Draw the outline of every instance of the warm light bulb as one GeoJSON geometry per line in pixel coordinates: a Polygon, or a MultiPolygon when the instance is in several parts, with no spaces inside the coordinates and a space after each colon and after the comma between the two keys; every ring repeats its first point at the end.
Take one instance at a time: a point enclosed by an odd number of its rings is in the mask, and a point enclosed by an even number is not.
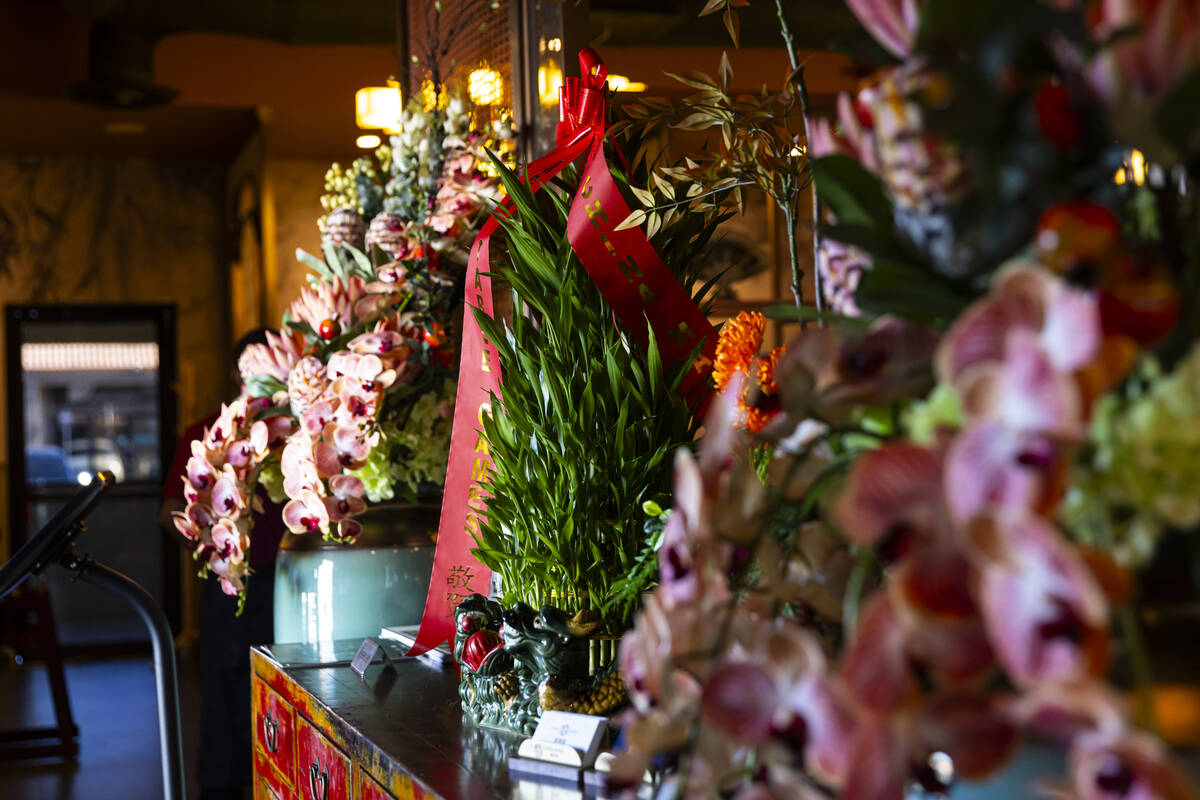
{"type": "Polygon", "coordinates": [[[1144,155],[1140,150],[1134,149],[1131,153],[1129,159],[1132,181],[1139,186],[1145,183],[1147,171],[1147,164],[1144,155]]]}
{"type": "Polygon", "coordinates": [[[642,92],[646,90],[646,84],[642,82],[631,82],[627,76],[616,74],[610,74],[607,78],[607,85],[609,89],[615,92],[642,92]]]}
{"type": "Polygon", "coordinates": [[[486,67],[482,67],[471,72],[468,77],[468,90],[471,100],[477,105],[483,105],[487,106],[500,104],[503,97],[503,83],[501,75],[498,71],[486,67]]]}
{"type": "Polygon", "coordinates": [[[539,67],[538,74],[539,96],[542,104],[548,106],[558,104],[559,89],[562,84],[562,70],[556,65],[551,63],[546,65],[539,67]]]}
{"type": "Polygon", "coordinates": [[[550,39],[547,44],[547,49],[551,52],[561,52],[562,48],[562,39],[555,37],[550,39]]]}
{"type": "Polygon", "coordinates": [[[381,139],[378,135],[370,134],[358,136],[355,143],[359,148],[368,149],[373,149],[377,147],[381,144],[381,139]]]}
{"type": "Polygon", "coordinates": [[[358,127],[368,129],[381,129],[390,133],[399,132],[403,108],[401,93],[398,84],[379,87],[365,87],[357,91],[355,97],[356,123],[358,127]]]}

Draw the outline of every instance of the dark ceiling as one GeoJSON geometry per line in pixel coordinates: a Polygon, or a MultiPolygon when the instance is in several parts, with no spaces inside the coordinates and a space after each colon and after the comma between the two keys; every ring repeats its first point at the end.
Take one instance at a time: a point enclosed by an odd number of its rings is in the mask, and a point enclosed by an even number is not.
{"type": "MultiPolygon", "coordinates": [[[[253,108],[267,105],[275,110],[273,152],[290,156],[337,156],[356,135],[349,104],[356,87],[378,82],[395,70],[396,0],[0,0],[0,119],[21,120],[19,125],[0,126],[0,152],[73,152],[228,156],[255,126],[253,108]],[[128,123],[143,123],[144,133],[117,137],[105,130],[128,123]]],[[[648,81],[675,67],[674,48],[691,48],[698,68],[714,70],[717,54],[731,44],[719,15],[697,18],[704,0],[590,0],[591,43],[607,48],[633,78],[648,81]]],[[[854,50],[857,26],[841,0],[783,0],[798,48],[811,51],[847,43],[854,50]]],[[[770,65],[784,59],[774,0],[752,0],[740,12],[743,53],[753,66],[737,70],[743,80],[763,74],[775,82],[779,69],[770,65]]],[[[414,7],[431,0],[408,0],[414,7]]]]}
{"type": "MultiPolygon", "coordinates": [[[[159,35],[188,31],[223,33],[270,39],[289,44],[386,43],[394,41],[395,0],[89,0],[0,0],[0,4],[56,5],[82,17],[107,19],[159,35]]],[[[702,0],[590,0],[591,32],[595,43],[614,45],[726,45],[729,40],[719,14],[697,18],[702,0]]],[[[842,0],[785,0],[784,6],[799,48],[822,49],[858,28],[842,0]]],[[[739,10],[743,47],[774,46],[780,42],[775,3],[771,0],[757,0],[739,10]]]]}

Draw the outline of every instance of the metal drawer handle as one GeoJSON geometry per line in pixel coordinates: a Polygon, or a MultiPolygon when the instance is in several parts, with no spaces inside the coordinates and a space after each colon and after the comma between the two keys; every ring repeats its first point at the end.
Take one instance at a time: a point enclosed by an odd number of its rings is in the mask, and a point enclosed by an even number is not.
{"type": "Polygon", "coordinates": [[[327,800],[328,787],[329,781],[329,771],[327,767],[322,768],[318,759],[309,766],[310,788],[314,800],[327,800]],[[318,791],[318,782],[320,785],[320,791],[318,791]]]}
{"type": "Polygon", "coordinates": [[[272,713],[268,711],[264,714],[263,721],[263,725],[265,741],[268,753],[275,754],[278,752],[278,722],[272,713]]]}

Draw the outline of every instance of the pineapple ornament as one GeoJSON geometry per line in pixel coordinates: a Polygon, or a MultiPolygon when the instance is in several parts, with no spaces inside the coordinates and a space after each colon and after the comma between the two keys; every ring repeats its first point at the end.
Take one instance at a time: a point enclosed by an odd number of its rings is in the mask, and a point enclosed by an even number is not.
{"type": "Polygon", "coordinates": [[[409,248],[409,243],[407,227],[404,219],[401,215],[388,212],[381,212],[374,217],[367,232],[365,241],[367,252],[373,252],[375,245],[386,253],[392,261],[398,260],[405,256],[409,248]]]}
{"type": "Polygon", "coordinates": [[[348,207],[339,207],[331,212],[326,219],[322,235],[322,245],[348,245],[363,251],[365,239],[365,228],[362,216],[355,209],[348,207]]]}

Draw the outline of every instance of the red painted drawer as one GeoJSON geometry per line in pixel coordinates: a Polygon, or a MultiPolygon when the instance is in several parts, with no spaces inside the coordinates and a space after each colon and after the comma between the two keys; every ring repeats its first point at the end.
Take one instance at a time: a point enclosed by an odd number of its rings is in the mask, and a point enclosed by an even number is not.
{"type": "Polygon", "coordinates": [[[358,791],[357,800],[397,800],[394,796],[388,792],[375,780],[367,773],[359,767],[358,771],[358,791]]]}
{"type": "Polygon", "coordinates": [[[278,771],[283,778],[287,788],[294,789],[297,784],[295,753],[295,716],[292,707],[272,689],[259,679],[254,678],[257,715],[255,722],[255,746],[278,771]]]}
{"type": "Polygon", "coordinates": [[[297,788],[299,796],[305,800],[350,800],[350,765],[348,759],[307,720],[299,717],[297,730],[298,758],[297,788]]]}
{"type": "Polygon", "coordinates": [[[279,784],[274,784],[267,777],[260,775],[255,783],[254,800],[295,800],[295,794],[285,787],[279,784]]]}

